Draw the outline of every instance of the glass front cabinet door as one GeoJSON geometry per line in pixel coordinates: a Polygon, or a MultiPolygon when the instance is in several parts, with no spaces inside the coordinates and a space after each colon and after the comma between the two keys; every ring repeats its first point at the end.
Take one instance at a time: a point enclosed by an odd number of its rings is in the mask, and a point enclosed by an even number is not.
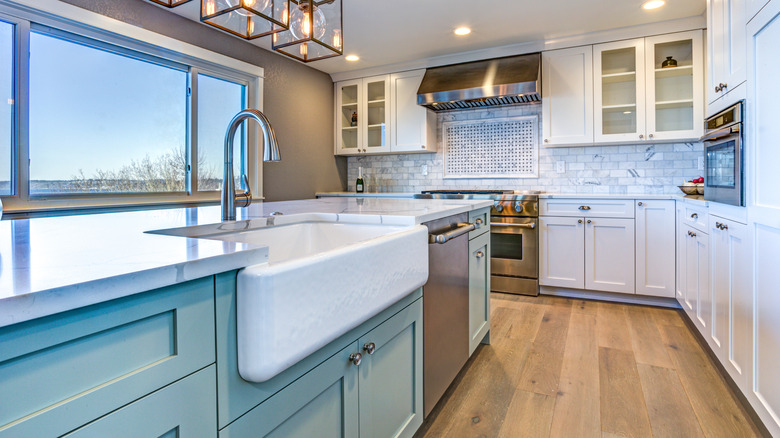
{"type": "Polygon", "coordinates": [[[368,153],[377,153],[389,151],[389,131],[388,126],[390,84],[389,75],[340,82],[336,84],[336,130],[336,154],[341,155],[354,155],[368,153]]]}
{"type": "Polygon", "coordinates": [[[595,45],[593,50],[594,72],[594,107],[595,142],[599,143],[606,142],[626,142],[643,140],[645,136],[645,81],[644,54],[645,40],[641,38],[631,40],[595,45]]]}
{"type": "Polygon", "coordinates": [[[649,140],[697,139],[703,134],[703,122],[704,117],[703,104],[703,51],[701,30],[645,38],[645,59],[647,75],[646,85],[647,89],[647,131],[649,140]]]}

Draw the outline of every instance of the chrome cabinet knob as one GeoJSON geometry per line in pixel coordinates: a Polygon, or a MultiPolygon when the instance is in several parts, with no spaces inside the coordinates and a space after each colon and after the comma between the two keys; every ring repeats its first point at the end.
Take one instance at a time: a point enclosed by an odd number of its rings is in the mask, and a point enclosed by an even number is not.
{"type": "Polygon", "coordinates": [[[364,344],[363,349],[366,352],[370,355],[372,355],[375,351],[376,347],[375,343],[371,342],[369,343],[364,344]]]}
{"type": "Polygon", "coordinates": [[[475,255],[477,259],[479,259],[483,257],[484,257],[484,252],[482,251],[477,251],[475,255]]]}
{"type": "Polygon", "coordinates": [[[549,143],[549,139],[544,139],[544,143],[549,143]]]}
{"type": "Polygon", "coordinates": [[[580,206],[579,209],[585,211],[591,210],[591,207],[589,206],[580,206]]]}
{"type": "Polygon", "coordinates": [[[715,225],[717,229],[722,229],[722,224],[720,222],[716,222],[716,225],[715,225]]]}
{"type": "Polygon", "coordinates": [[[693,213],[692,215],[691,213],[691,217],[692,219],[696,219],[698,218],[698,214],[697,213],[693,213]]]}
{"type": "Polygon", "coordinates": [[[582,218],[581,220],[580,218],[578,221],[578,224],[582,224],[583,222],[582,218]]]}
{"type": "Polygon", "coordinates": [[[721,227],[722,230],[726,230],[728,229],[728,225],[724,224],[722,224],[721,227]]]}
{"type": "Polygon", "coordinates": [[[354,365],[358,366],[361,364],[362,360],[362,355],[359,353],[354,353],[350,354],[349,359],[354,365]]]}
{"type": "Polygon", "coordinates": [[[482,218],[477,218],[475,221],[475,225],[478,227],[480,227],[484,222],[482,218]]]}
{"type": "Polygon", "coordinates": [[[592,224],[592,221],[591,220],[587,220],[588,225],[589,224],[592,224]]]}
{"type": "Polygon", "coordinates": [[[639,136],[640,139],[643,139],[644,137],[643,133],[642,135],[641,133],[639,136]]]}
{"type": "Polygon", "coordinates": [[[644,206],[644,203],[640,201],[639,203],[638,201],[638,206],[640,206],[640,207],[644,206]]]}
{"type": "Polygon", "coordinates": [[[654,138],[654,134],[650,133],[652,134],[649,134],[649,138],[652,138],[650,139],[654,138]]]}

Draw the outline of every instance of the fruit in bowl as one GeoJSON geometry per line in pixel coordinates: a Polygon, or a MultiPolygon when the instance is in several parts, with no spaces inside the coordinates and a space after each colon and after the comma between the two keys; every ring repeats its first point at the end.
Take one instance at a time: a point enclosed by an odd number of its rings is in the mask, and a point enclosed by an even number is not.
{"type": "Polygon", "coordinates": [[[704,192],[704,178],[700,176],[691,180],[686,180],[683,186],[678,186],[682,192],[688,195],[695,195],[697,194],[702,195],[704,192]]]}

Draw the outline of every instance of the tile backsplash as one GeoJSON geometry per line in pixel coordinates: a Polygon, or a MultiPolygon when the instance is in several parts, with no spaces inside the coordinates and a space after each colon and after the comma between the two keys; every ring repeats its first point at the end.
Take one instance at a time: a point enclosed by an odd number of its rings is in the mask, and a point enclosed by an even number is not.
{"type": "MultiPolygon", "coordinates": [[[[562,148],[539,148],[539,178],[533,178],[445,179],[443,173],[443,152],[440,128],[437,153],[348,157],[348,190],[353,192],[358,173],[358,167],[362,165],[367,192],[417,192],[428,189],[494,189],[539,190],[548,192],[569,193],[651,194],[680,193],[676,186],[681,185],[685,178],[690,179],[704,173],[698,169],[698,159],[704,155],[702,143],[634,144],[562,148]],[[565,163],[565,173],[556,173],[556,164],[559,160],[565,163]],[[423,166],[427,166],[427,175],[423,175],[423,166]]],[[[525,115],[538,115],[540,119],[538,132],[541,137],[541,104],[439,113],[438,118],[439,129],[444,121],[487,119],[525,115]]]]}

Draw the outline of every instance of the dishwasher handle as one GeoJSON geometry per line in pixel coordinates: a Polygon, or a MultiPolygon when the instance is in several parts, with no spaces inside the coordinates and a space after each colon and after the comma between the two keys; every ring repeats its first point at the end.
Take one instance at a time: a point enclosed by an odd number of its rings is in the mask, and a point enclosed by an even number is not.
{"type": "Polygon", "coordinates": [[[460,236],[476,229],[476,225],[472,223],[459,223],[457,228],[443,233],[437,234],[429,234],[429,243],[443,244],[447,242],[452,239],[460,236]]]}
{"type": "Polygon", "coordinates": [[[519,224],[513,223],[495,222],[491,222],[490,224],[491,226],[502,227],[506,227],[527,228],[532,229],[536,228],[536,223],[529,223],[519,224]]]}

